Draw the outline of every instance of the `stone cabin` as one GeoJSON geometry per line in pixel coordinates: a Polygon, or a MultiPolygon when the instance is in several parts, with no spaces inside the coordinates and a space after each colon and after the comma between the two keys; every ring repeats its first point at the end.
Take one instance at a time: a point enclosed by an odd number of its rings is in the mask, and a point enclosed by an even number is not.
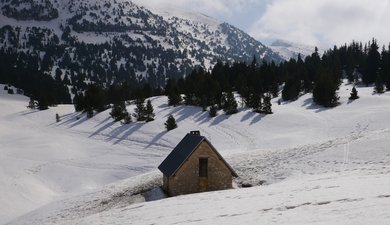
{"type": "Polygon", "coordinates": [[[201,136],[199,131],[192,131],[186,135],[167,157],[158,167],[163,174],[163,188],[169,196],[175,196],[185,194],[228,189],[232,188],[232,181],[233,177],[237,177],[236,173],[223,158],[208,140],[203,136],[201,136]]]}

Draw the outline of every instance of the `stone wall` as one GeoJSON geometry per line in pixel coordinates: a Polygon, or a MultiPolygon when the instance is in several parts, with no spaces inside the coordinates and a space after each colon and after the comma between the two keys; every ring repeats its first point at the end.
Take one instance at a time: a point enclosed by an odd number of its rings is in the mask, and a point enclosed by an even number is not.
{"type": "Polygon", "coordinates": [[[169,188],[169,178],[167,176],[163,175],[163,190],[168,190],[169,188]]]}
{"type": "Polygon", "coordinates": [[[168,195],[173,196],[184,194],[195,193],[203,191],[210,191],[227,189],[232,188],[232,175],[230,170],[214,151],[212,150],[210,145],[204,140],[197,149],[193,153],[177,172],[175,176],[167,178],[168,177],[164,177],[164,187],[168,187],[168,195]],[[198,172],[199,174],[199,158],[208,158],[208,178],[200,178],[198,172]],[[203,184],[203,187],[200,185],[203,184]],[[204,186],[206,183],[206,187],[204,186]]]}

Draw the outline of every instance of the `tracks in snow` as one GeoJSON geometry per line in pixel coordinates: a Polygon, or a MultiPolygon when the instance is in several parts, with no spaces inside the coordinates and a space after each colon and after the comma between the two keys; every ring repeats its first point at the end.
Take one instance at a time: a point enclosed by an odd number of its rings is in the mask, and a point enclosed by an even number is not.
{"type": "Polygon", "coordinates": [[[239,184],[248,183],[253,186],[260,185],[265,181],[269,184],[285,179],[295,174],[314,174],[330,172],[338,172],[359,170],[371,173],[383,173],[390,172],[390,165],[386,164],[390,161],[390,154],[382,156],[383,160],[370,161],[366,159],[350,159],[351,154],[350,143],[353,143],[361,139],[368,138],[373,135],[378,136],[384,136],[381,138],[386,138],[390,137],[390,129],[369,131],[367,126],[361,126],[358,124],[355,131],[351,132],[349,136],[342,138],[336,138],[323,143],[307,145],[290,149],[283,149],[271,151],[259,151],[248,153],[242,153],[230,156],[229,160],[240,177],[236,180],[239,184]]]}

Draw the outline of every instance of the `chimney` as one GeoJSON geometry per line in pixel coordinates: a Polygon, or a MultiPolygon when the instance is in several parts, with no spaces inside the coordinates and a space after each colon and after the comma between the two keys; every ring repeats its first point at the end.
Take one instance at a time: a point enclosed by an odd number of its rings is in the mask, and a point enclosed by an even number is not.
{"type": "Polygon", "coordinates": [[[190,131],[190,133],[191,135],[200,136],[200,131],[190,131]]]}

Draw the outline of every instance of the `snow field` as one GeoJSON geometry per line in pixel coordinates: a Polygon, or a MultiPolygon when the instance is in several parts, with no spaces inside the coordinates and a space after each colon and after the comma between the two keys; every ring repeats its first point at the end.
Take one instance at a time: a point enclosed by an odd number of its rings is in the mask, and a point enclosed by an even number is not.
{"type": "MultiPolygon", "coordinates": [[[[343,84],[340,89],[340,106],[332,109],[324,109],[313,104],[310,95],[304,95],[295,102],[278,104],[276,99],[272,100],[274,114],[266,116],[254,113],[247,109],[240,109],[239,113],[229,117],[221,114],[211,119],[200,108],[190,106],[168,107],[166,97],[151,97],[157,119],[149,123],[136,123],[121,125],[112,121],[107,110],[87,120],[83,114],[74,113],[73,106],[63,105],[44,111],[34,111],[27,109],[28,99],[22,96],[5,94],[1,85],[0,102],[0,191],[7,194],[0,196],[0,203],[6,207],[0,213],[0,224],[10,221],[14,224],[162,224],[186,223],[211,224],[263,223],[272,224],[389,224],[388,210],[390,202],[388,187],[390,183],[390,153],[387,147],[390,134],[389,105],[390,98],[388,92],[380,96],[372,94],[372,87],[357,87],[361,98],[351,103],[348,99],[352,86],[343,84]],[[140,193],[161,184],[161,174],[155,169],[159,164],[189,130],[200,130],[222,154],[240,176],[235,182],[256,186],[265,182],[265,186],[191,195],[145,203],[140,193]],[[171,113],[176,119],[179,127],[171,132],[165,132],[164,123],[171,113]],[[56,112],[62,117],[60,123],[55,122],[56,112]]],[[[132,113],[135,106],[131,105],[126,108],[132,113]]]]}
{"type": "MultiPolygon", "coordinates": [[[[220,224],[388,224],[390,220],[388,209],[390,205],[390,196],[387,187],[390,181],[390,177],[386,175],[374,176],[363,176],[356,174],[326,174],[326,176],[310,176],[298,179],[294,179],[268,186],[206,193],[183,196],[153,202],[141,203],[107,211],[87,217],[81,220],[85,224],[220,224]]],[[[70,224],[57,220],[58,224],[70,224]]]]}

